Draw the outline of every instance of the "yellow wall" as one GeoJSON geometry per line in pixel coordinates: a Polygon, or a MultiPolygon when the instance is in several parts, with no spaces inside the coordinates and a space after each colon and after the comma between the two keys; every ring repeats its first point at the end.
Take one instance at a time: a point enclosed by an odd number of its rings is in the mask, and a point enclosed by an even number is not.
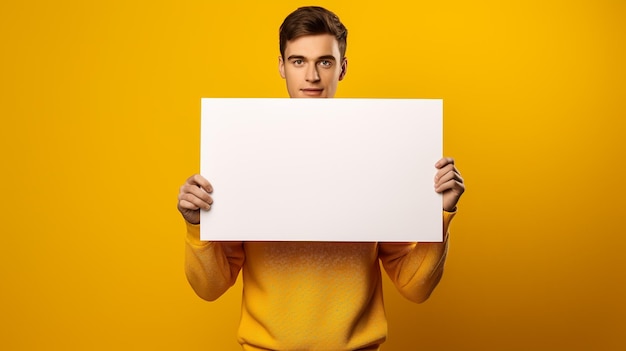
{"type": "MultiPolygon", "coordinates": [[[[198,169],[200,97],[286,97],[285,87],[277,72],[277,29],[285,15],[306,2],[208,1],[5,1],[0,4],[0,72],[2,236],[0,246],[0,348],[10,350],[45,349],[78,349],[239,350],[235,340],[241,289],[240,282],[214,304],[196,298],[183,275],[183,223],[175,208],[178,185],[198,169]]],[[[391,328],[385,350],[407,350],[420,343],[423,350],[614,350],[626,347],[626,289],[624,280],[626,229],[623,219],[626,98],[626,1],[377,1],[318,1],[338,13],[349,29],[349,73],[339,89],[338,97],[432,97],[445,99],[445,154],[456,157],[468,189],[454,223],[447,273],[429,302],[419,306],[402,299],[386,282],[386,300],[391,328]]]]}

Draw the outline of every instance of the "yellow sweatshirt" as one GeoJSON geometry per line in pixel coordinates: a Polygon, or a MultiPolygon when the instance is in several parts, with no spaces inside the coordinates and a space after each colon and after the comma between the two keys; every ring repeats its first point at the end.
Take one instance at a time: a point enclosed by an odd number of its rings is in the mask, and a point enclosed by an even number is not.
{"type": "Polygon", "coordinates": [[[238,339],[244,350],[377,350],[387,337],[387,325],[383,303],[379,259],[389,276],[403,296],[418,303],[427,299],[442,276],[448,242],[448,226],[455,213],[443,212],[444,241],[440,243],[326,242],[209,242],[199,240],[199,225],[187,224],[185,271],[191,286],[200,297],[210,301],[216,299],[235,283],[239,271],[243,269],[243,297],[238,339]]]}

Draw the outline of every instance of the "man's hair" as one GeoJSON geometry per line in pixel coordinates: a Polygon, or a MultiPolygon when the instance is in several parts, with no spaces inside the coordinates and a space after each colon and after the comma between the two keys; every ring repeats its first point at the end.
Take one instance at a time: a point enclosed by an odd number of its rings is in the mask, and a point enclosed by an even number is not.
{"type": "Polygon", "coordinates": [[[298,38],[304,36],[310,35],[327,34],[333,35],[337,40],[341,56],[340,59],[344,59],[347,45],[347,29],[340,21],[339,17],[332,12],[324,8],[316,6],[308,6],[299,8],[287,16],[280,27],[279,34],[279,42],[280,52],[283,59],[287,42],[298,38]]]}

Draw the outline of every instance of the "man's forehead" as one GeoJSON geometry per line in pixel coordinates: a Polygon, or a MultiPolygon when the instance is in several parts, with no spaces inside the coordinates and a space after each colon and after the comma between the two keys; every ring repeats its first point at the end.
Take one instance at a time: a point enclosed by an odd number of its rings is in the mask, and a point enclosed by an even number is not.
{"type": "Polygon", "coordinates": [[[337,39],[333,36],[329,34],[320,34],[316,35],[307,35],[296,38],[287,42],[285,48],[285,57],[295,56],[310,57],[332,56],[338,59],[339,53],[339,47],[337,39]]]}

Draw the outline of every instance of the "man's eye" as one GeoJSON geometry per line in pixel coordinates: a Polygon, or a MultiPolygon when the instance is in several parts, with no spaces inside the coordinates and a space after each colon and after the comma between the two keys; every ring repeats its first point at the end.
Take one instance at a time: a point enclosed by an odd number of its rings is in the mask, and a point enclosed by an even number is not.
{"type": "Polygon", "coordinates": [[[326,60],[321,60],[319,64],[324,67],[328,67],[332,66],[332,61],[326,60]]]}
{"type": "Polygon", "coordinates": [[[293,60],[293,64],[297,66],[299,66],[303,64],[303,60],[299,59],[295,59],[297,60],[293,60]]]}

